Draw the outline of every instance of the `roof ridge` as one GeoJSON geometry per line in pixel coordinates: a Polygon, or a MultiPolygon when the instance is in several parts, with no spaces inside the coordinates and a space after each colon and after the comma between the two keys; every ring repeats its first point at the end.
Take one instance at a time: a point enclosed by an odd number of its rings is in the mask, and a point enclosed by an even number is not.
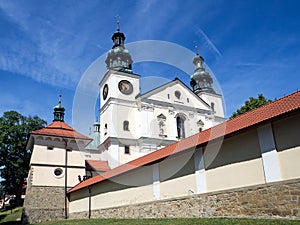
{"type": "Polygon", "coordinates": [[[261,106],[257,108],[255,108],[251,110],[237,116],[233,118],[226,121],[224,122],[227,122],[233,120],[237,118],[239,118],[243,116],[245,116],[250,113],[254,113],[252,112],[266,107],[268,107],[268,105],[277,103],[278,102],[283,100],[284,99],[288,98],[293,95],[295,95],[299,93],[300,93],[300,90],[296,90],[298,91],[289,94],[278,99],[276,99],[261,106]]]}

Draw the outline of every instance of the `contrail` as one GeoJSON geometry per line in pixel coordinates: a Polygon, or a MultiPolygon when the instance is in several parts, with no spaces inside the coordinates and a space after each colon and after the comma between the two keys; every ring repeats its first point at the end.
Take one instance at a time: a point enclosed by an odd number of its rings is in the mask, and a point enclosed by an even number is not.
{"type": "Polygon", "coordinates": [[[198,28],[197,31],[198,34],[202,36],[203,36],[209,47],[213,49],[221,58],[222,56],[221,52],[217,49],[217,48],[212,42],[209,38],[201,28],[198,28]]]}

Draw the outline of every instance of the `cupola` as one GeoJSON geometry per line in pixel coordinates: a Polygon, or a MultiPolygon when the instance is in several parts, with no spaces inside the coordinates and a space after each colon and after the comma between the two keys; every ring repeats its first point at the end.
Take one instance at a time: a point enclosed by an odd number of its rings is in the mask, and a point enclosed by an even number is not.
{"type": "Polygon", "coordinates": [[[106,64],[107,69],[108,69],[125,72],[129,73],[133,73],[132,70],[132,65],[133,61],[129,52],[124,46],[125,36],[120,30],[120,23],[118,19],[117,24],[117,31],[115,32],[114,33],[112,37],[113,45],[112,49],[108,52],[107,57],[105,62],[106,64]]]}
{"type": "Polygon", "coordinates": [[[63,122],[64,120],[65,109],[62,105],[61,100],[62,95],[59,95],[59,100],[57,105],[53,108],[54,110],[53,115],[54,113],[54,117],[53,121],[59,121],[63,122]]]}
{"type": "Polygon", "coordinates": [[[213,82],[213,80],[209,72],[206,71],[204,65],[204,58],[198,54],[198,48],[196,45],[196,55],[193,60],[193,64],[195,65],[195,69],[193,75],[192,73],[191,79],[190,86],[191,84],[194,93],[196,94],[204,92],[209,93],[214,93],[215,95],[215,92],[212,86],[213,82]]]}

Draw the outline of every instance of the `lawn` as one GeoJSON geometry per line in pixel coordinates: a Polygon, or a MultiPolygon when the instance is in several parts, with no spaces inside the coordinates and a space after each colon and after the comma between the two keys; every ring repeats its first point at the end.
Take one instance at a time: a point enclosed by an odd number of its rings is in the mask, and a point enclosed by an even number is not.
{"type": "Polygon", "coordinates": [[[8,210],[1,212],[0,213],[0,224],[3,225],[11,225],[20,224],[17,222],[15,222],[21,218],[22,211],[22,207],[18,207],[20,208],[16,208],[11,211],[12,210],[8,210]]]}
{"type": "Polygon", "coordinates": [[[101,219],[79,220],[72,220],[51,222],[39,223],[35,225],[108,225],[151,225],[199,225],[230,225],[234,224],[239,225],[266,225],[270,224],[275,225],[287,225],[292,224],[290,225],[300,224],[300,220],[296,221],[297,220],[282,220],[260,219],[244,219],[222,218],[182,218],[178,219],[101,219]]]}
{"type": "MultiPolygon", "coordinates": [[[[300,224],[300,220],[285,220],[279,219],[275,220],[269,219],[248,219],[226,218],[177,218],[169,219],[164,219],[96,219],[70,220],[65,220],[49,222],[39,223],[34,225],[125,225],[123,224],[130,225],[183,225],[181,224],[188,225],[230,225],[234,224],[239,225],[276,225],[293,225],[300,224]]],[[[15,225],[21,223],[16,221],[21,217],[22,208],[15,208],[11,214],[11,210],[0,212],[0,225],[15,225]]]]}

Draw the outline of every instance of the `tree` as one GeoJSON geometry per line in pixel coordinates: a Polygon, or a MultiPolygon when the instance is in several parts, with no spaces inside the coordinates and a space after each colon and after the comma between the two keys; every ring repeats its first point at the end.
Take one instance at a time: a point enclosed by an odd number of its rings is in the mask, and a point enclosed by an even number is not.
{"type": "Polygon", "coordinates": [[[4,188],[5,192],[16,196],[18,204],[21,199],[22,187],[24,180],[27,176],[31,154],[31,150],[26,150],[27,140],[31,131],[43,128],[46,124],[46,121],[42,120],[38,116],[30,117],[32,116],[27,117],[22,115],[15,111],[9,111],[4,113],[2,117],[0,117],[0,131],[1,129],[0,138],[0,174],[2,179],[1,183],[4,188]]]}
{"type": "Polygon", "coordinates": [[[249,100],[245,101],[244,105],[239,109],[235,112],[234,112],[230,118],[231,119],[236,117],[247,112],[260,107],[261,106],[266,104],[270,102],[272,102],[272,100],[269,100],[264,97],[263,94],[259,94],[257,98],[250,97],[249,100]]]}

